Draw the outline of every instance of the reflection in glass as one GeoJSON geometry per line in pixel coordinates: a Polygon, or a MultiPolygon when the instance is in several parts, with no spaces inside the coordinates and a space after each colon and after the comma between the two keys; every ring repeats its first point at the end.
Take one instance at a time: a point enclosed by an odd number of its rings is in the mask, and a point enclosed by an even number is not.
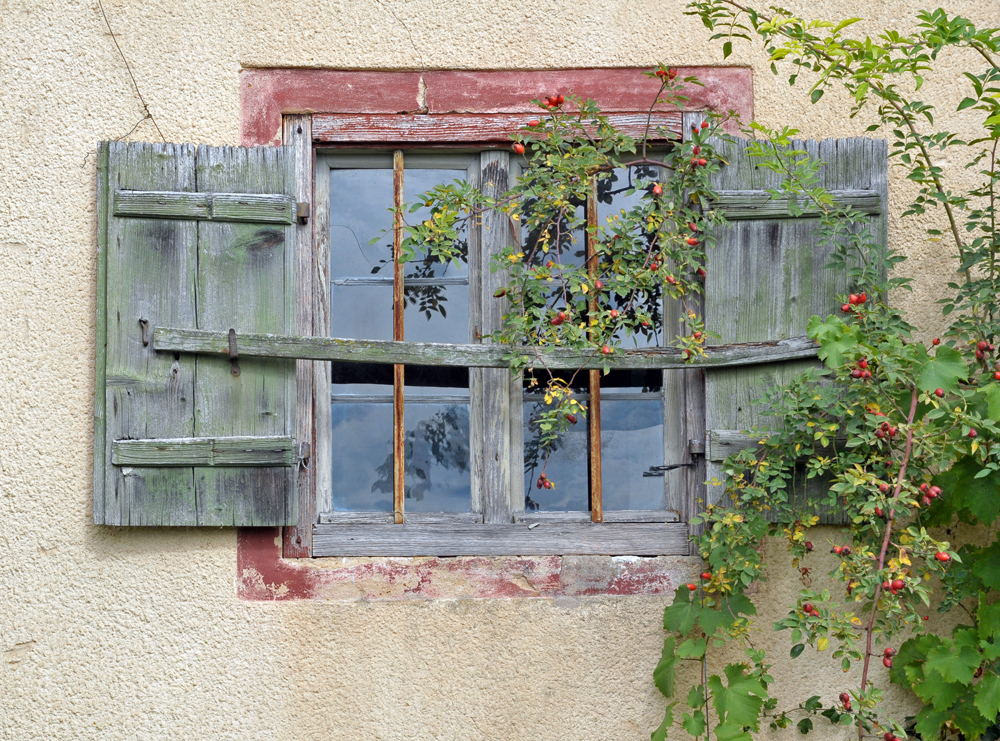
{"type": "Polygon", "coordinates": [[[388,403],[347,403],[342,397],[335,397],[332,406],[332,490],[334,511],[374,511],[391,512],[393,508],[392,486],[387,491],[379,485],[381,481],[380,463],[389,457],[391,474],[393,411],[391,386],[384,396],[388,403]]]}
{"type": "Polygon", "coordinates": [[[665,510],[664,477],[650,474],[650,469],[663,465],[663,415],[662,400],[659,394],[651,394],[646,398],[631,398],[627,400],[616,400],[612,392],[602,393],[601,406],[602,486],[602,502],[605,510],[665,510]]]}
{"type": "Polygon", "coordinates": [[[544,454],[539,445],[539,431],[536,420],[546,407],[540,394],[525,394],[523,425],[524,445],[525,512],[540,511],[589,511],[589,460],[588,456],[589,436],[587,419],[581,419],[555,442],[545,470],[548,478],[554,485],[553,489],[537,488],[537,480],[545,464],[544,454]]]}
{"type": "Polygon", "coordinates": [[[393,289],[391,285],[338,285],[334,283],[331,287],[331,336],[339,338],[393,340],[393,289]]]}
{"type": "Polygon", "coordinates": [[[393,173],[391,169],[331,169],[330,174],[330,236],[331,278],[366,277],[392,256],[393,196],[393,173]],[[381,237],[376,243],[370,244],[371,239],[381,237]]]}

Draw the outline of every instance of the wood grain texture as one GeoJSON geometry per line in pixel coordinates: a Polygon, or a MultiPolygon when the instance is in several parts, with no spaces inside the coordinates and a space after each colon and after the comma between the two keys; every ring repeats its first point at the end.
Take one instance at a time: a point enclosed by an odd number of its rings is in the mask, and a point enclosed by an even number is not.
{"type": "MultiPolygon", "coordinates": [[[[627,510],[605,510],[603,514],[603,523],[675,523],[680,521],[678,512],[673,510],[657,511],[627,510]]],[[[591,513],[582,511],[564,512],[534,512],[520,513],[515,517],[515,521],[529,524],[558,523],[583,523],[592,522],[591,513]]]]}
{"type": "Polygon", "coordinates": [[[115,142],[107,144],[109,183],[99,207],[107,214],[106,293],[105,442],[104,446],[103,517],[95,522],[112,525],[198,525],[193,469],[132,467],[127,471],[112,465],[110,457],[114,440],[194,437],[194,393],[196,357],[154,352],[152,344],[143,345],[142,319],[150,326],[168,324],[181,327],[197,327],[195,290],[197,261],[197,221],[113,217],[110,195],[115,189],[196,192],[196,152],[194,146],[166,144],[130,144],[115,142]]]}
{"type": "MultiPolygon", "coordinates": [[[[820,211],[812,202],[799,198],[796,202],[801,211],[800,215],[793,217],[789,211],[791,199],[787,197],[776,197],[764,190],[723,190],[717,192],[718,198],[710,203],[711,210],[723,211],[726,219],[730,221],[773,219],[816,218],[820,215],[820,211]]],[[[838,206],[851,208],[861,213],[877,216],[883,212],[884,202],[880,191],[872,189],[865,190],[831,190],[830,194],[838,206]]]]}
{"type": "MultiPolygon", "coordinates": [[[[479,372],[482,388],[481,435],[484,463],[481,475],[481,497],[483,518],[486,524],[510,523],[511,519],[510,494],[512,476],[510,370],[505,367],[488,367],[479,372]]],[[[513,239],[511,222],[507,214],[497,211],[488,211],[481,216],[480,234],[483,267],[480,291],[481,332],[485,349],[496,350],[487,336],[502,328],[503,314],[509,309],[506,297],[496,298],[493,294],[508,281],[506,270],[491,270],[492,260],[511,244],[513,239]]],[[[510,158],[507,152],[484,152],[481,157],[480,187],[485,196],[497,198],[509,188],[510,158]]]]}
{"type": "Polygon", "coordinates": [[[114,217],[160,218],[182,220],[196,220],[292,224],[295,219],[295,198],[289,195],[279,194],[200,193],[116,190],[114,196],[114,217]]]}
{"type": "Polygon", "coordinates": [[[107,323],[107,269],[109,213],[106,207],[109,191],[109,143],[101,142],[98,149],[97,174],[97,193],[98,197],[97,220],[96,301],[95,339],[95,370],[94,431],[93,490],[92,518],[95,523],[103,523],[105,519],[105,471],[107,436],[106,399],[107,323]]]}
{"type": "Polygon", "coordinates": [[[116,466],[158,466],[181,467],[204,466],[208,467],[223,466],[251,467],[266,466],[288,467],[298,464],[296,440],[292,437],[222,437],[212,438],[155,439],[151,440],[120,440],[112,442],[112,464],[116,466]]]}
{"type": "MultiPolygon", "coordinates": [[[[316,142],[335,144],[391,144],[408,143],[413,144],[510,143],[511,137],[531,120],[539,118],[540,113],[511,114],[421,114],[404,113],[400,114],[314,114],[313,119],[313,136],[316,142]]],[[[641,137],[646,127],[647,114],[638,112],[608,114],[609,121],[625,133],[636,138],[641,137]]],[[[666,131],[659,140],[679,138],[681,117],[676,111],[658,112],[652,114],[651,131],[666,131]]]]}
{"type": "MultiPolygon", "coordinates": [[[[710,254],[706,287],[706,316],[708,328],[720,334],[722,343],[773,341],[803,335],[811,315],[829,316],[840,307],[836,297],[850,289],[845,273],[826,269],[832,248],[820,245],[814,233],[819,222],[814,218],[785,218],[763,211],[764,218],[735,222],[719,232],[717,246],[710,254]]],[[[772,387],[785,383],[816,361],[797,361],[755,365],[748,368],[706,369],[706,428],[713,431],[742,430],[772,426],[778,421],[768,416],[763,406],[751,404],[772,387]]],[[[873,233],[884,240],[886,143],[863,139],[796,142],[794,147],[828,163],[821,169],[821,186],[842,194],[864,192],[854,200],[872,215],[873,233]]],[[[717,176],[715,186],[724,191],[757,191],[779,187],[779,176],[756,167],[742,148],[721,144],[720,156],[730,164],[717,176]]],[[[723,478],[719,464],[720,445],[713,447],[710,434],[708,477],[723,478]]],[[[814,497],[803,477],[796,485],[802,498],[814,497]]],[[[710,487],[708,503],[718,502],[722,487],[710,487]]]]}
{"type": "MultiPolygon", "coordinates": [[[[298,268],[295,227],[289,224],[198,222],[197,327],[220,332],[284,332],[296,330],[296,275],[298,268]]],[[[194,436],[294,436],[296,429],[296,363],[281,358],[246,358],[241,354],[238,375],[228,357],[198,356],[196,392],[194,436]]],[[[281,468],[195,468],[199,524],[220,525],[296,525],[295,469],[281,468]]],[[[198,147],[197,174],[199,193],[285,194],[294,201],[296,181],[294,152],[289,148],[198,147]]]]}
{"type": "MultiPolygon", "coordinates": [[[[315,299],[314,290],[316,271],[314,252],[314,228],[316,224],[317,205],[314,201],[314,176],[315,166],[311,135],[311,116],[306,113],[283,116],[283,142],[294,154],[294,201],[312,204],[310,212],[313,216],[304,223],[297,223],[295,228],[296,272],[296,334],[313,336],[316,332],[313,321],[315,299]]],[[[317,520],[316,465],[317,446],[314,419],[317,410],[313,399],[315,366],[320,364],[309,361],[297,361],[296,366],[296,440],[310,445],[310,459],[298,468],[296,474],[297,524],[282,529],[284,558],[304,558],[310,556],[312,527],[317,520]]],[[[318,333],[325,334],[325,327],[318,333]]]]}
{"type": "Polygon", "coordinates": [[[315,556],[380,556],[384,557],[476,555],[480,556],[527,555],[688,555],[687,525],[678,523],[658,524],[607,524],[584,523],[544,524],[530,529],[526,523],[495,525],[350,525],[336,524],[315,526],[313,538],[313,552],[315,556]]]}
{"type": "MultiPolygon", "coordinates": [[[[394,513],[388,512],[350,512],[334,511],[322,513],[319,517],[319,524],[394,524],[394,513]]],[[[405,513],[405,524],[470,525],[482,523],[482,514],[471,512],[469,513],[405,513]]]]}
{"type": "MultiPolygon", "coordinates": [[[[486,368],[508,368],[511,363],[509,347],[494,345],[460,345],[441,343],[406,342],[284,335],[237,333],[240,356],[378,363],[397,363],[437,366],[464,366],[486,368]]],[[[606,364],[613,369],[649,369],[741,366],[795,359],[817,357],[817,345],[803,336],[780,341],[737,343],[706,348],[706,356],[685,360],[677,348],[653,347],[616,351],[611,357],[565,348],[517,348],[517,352],[540,364],[555,368],[600,368],[606,364]]],[[[157,350],[187,353],[214,354],[228,357],[228,332],[184,329],[170,326],[154,328],[153,345],[157,350]]]]}

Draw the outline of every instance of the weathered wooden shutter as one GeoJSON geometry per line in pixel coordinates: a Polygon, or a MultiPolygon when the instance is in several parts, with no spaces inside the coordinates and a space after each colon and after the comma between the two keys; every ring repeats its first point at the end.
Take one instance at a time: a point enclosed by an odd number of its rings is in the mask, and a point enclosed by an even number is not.
{"type": "MultiPolygon", "coordinates": [[[[826,269],[831,249],[819,245],[814,233],[818,224],[815,211],[806,210],[802,217],[790,218],[785,200],[771,198],[764,190],[781,186],[778,176],[754,165],[742,145],[718,144],[722,158],[729,163],[717,177],[716,186],[731,223],[719,233],[718,245],[709,253],[705,294],[706,326],[721,335],[720,343],[763,342],[805,336],[811,315],[827,316],[841,310],[836,296],[849,290],[849,278],[840,271],[826,269]]],[[[776,421],[750,402],[763,396],[767,388],[787,382],[815,361],[797,360],[705,371],[706,458],[708,479],[722,480],[721,462],[728,455],[757,441],[740,433],[754,426],[769,427],[776,421]]],[[[797,142],[796,147],[823,161],[822,183],[839,201],[871,215],[873,235],[884,243],[887,231],[887,150],[885,141],[858,138],[797,142]]],[[[706,500],[710,503],[719,502],[723,487],[709,485],[706,500]]],[[[796,496],[807,496],[810,487],[796,486],[796,496]]],[[[820,513],[826,521],[839,519],[831,513],[820,513]]]]}
{"type": "Polygon", "coordinates": [[[295,209],[292,150],[285,148],[247,148],[102,142],[99,152],[99,229],[94,521],[111,525],[191,526],[283,525],[295,523],[295,360],[240,358],[238,344],[222,357],[153,351],[152,334],[156,326],[256,333],[295,334],[295,209]]]}

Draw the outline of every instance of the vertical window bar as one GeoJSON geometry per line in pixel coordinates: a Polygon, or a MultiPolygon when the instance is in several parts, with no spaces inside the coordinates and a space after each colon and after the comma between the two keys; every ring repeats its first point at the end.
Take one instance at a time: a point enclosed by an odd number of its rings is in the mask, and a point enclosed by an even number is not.
{"type": "MultiPolygon", "coordinates": [[[[590,399],[589,404],[589,426],[590,442],[589,449],[590,471],[590,502],[592,522],[598,523],[603,522],[602,486],[601,431],[600,396],[600,382],[601,370],[589,370],[590,399]]],[[[586,209],[587,221],[586,254],[589,275],[592,282],[596,280],[598,273],[598,261],[595,244],[598,222],[597,181],[594,177],[589,190],[586,209]]],[[[588,321],[598,313],[598,292],[596,288],[589,303],[589,314],[588,321]]]]}
{"type": "MultiPolygon", "coordinates": [[[[394,205],[394,231],[393,254],[394,269],[393,292],[393,340],[404,341],[404,274],[401,256],[404,231],[403,224],[403,192],[404,181],[403,152],[396,149],[393,154],[394,205]]],[[[402,524],[404,520],[405,470],[404,386],[404,365],[396,364],[393,369],[394,411],[393,444],[393,480],[394,524],[402,524]]]]}

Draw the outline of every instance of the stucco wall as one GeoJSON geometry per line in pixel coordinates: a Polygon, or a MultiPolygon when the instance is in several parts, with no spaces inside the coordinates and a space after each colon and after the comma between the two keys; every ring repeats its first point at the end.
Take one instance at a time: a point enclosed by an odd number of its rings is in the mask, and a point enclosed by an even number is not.
{"type": "MultiPolygon", "coordinates": [[[[0,0],[0,338],[0,724],[2,739],[643,739],[657,725],[663,705],[650,680],[662,635],[659,625],[664,598],[641,597],[361,602],[336,601],[242,602],[236,599],[235,532],[114,530],[91,525],[91,419],[94,382],[95,147],[98,140],[122,137],[143,117],[137,97],[94,0],[55,2],[0,0]]],[[[237,73],[245,66],[316,66],[339,68],[524,68],[719,63],[720,53],[696,20],[684,17],[678,0],[580,0],[530,4],[499,0],[348,0],[245,3],[232,0],[104,0],[104,6],[160,128],[168,140],[218,144],[239,142],[237,73]]],[[[771,77],[759,52],[737,45],[736,63],[754,65],[756,114],[766,123],[797,125],[809,137],[862,135],[865,117],[849,121],[842,96],[830,94],[817,106],[808,106],[804,88],[771,77]]],[[[757,641],[772,648],[783,707],[815,692],[835,697],[847,680],[838,669],[787,660],[787,636],[769,631],[776,607],[790,600],[799,582],[780,575],[757,592],[765,614],[757,641]]],[[[905,187],[897,174],[892,181],[891,239],[912,258],[917,290],[900,299],[914,321],[936,330],[935,283],[942,278],[941,244],[927,242],[918,223],[898,223],[905,187]]],[[[870,31],[914,17],[917,2],[800,2],[809,12],[868,16],[870,31]]],[[[927,100],[948,101],[961,68],[946,58],[928,83],[927,100]]],[[[984,25],[1000,25],[996,0],[963,0],[950,6],[984,25]]],[[[156,141],[156,132],[146,120],[132,137],[156,141]]],[[[943,114],[946,127],[976,119],[943,114]]],[[[828,567],[827,556],[816,555],[816,575],[828,567]]],[[[782,564],[780,545],[767,550],[782,564]]]]}

